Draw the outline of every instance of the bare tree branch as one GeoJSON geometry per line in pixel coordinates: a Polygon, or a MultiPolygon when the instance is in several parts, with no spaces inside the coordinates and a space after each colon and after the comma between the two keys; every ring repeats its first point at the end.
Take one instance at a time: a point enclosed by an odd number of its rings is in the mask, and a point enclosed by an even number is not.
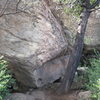
{"type": "Polygon", "coordinates": [[[20,4],[21,0],[19,0],[17,4],[16,5],[16,12],[17,12],[19,4],[20,4]]]}
{"type": "Polygon", "coordinates": [[[0,17],[4,16],[5,15],[10,15],[20,13],[23,11],[16,11],[18,12],[6,13],[2,14],[0,17]]]}
{"type": "Polygon", "coordinates": [[[9,0],[7,0],[4,6],[4,7],[1,12],[0,17],[3,16],[4,13],[8,4],[9,0]]]}
{"type": "Polygon", "coordinates": [[[96,2],[92,4],[89,8],[90,9],[94,9],[98,4],[99,6],[100,0],[96,0],[96,2]]]}
{"type": "Polygon", "coordinates": [[[7,5],[8,5],[9,1],[10,0],[7,0],[4,6],[4,7],[1,12],[0,17],[2,17],[4,15],[8,15],[15,14],[23,12],[26,13],[26,12],[19,9],[18,10],[19,3],[20,5],[21,0],[18,1],[16,5],[16,11],[11,13],[5,13],[7,5]]]}
{"type": "Polygon", "coordinates": [[[100,9],[100,7],[90,10],[90,12],[96,11],[96,10],[100,9]]]}

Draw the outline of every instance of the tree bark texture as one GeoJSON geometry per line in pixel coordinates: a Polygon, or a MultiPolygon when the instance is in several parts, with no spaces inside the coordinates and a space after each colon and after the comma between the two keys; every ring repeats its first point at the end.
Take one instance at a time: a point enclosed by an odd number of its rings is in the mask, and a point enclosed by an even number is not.
{"type": "Polygon", "coordinates": [[[68,65],[64,76],[63,81],[58,91],[62,93],[67,92],[68,92],[68,91],[70,88],[72,84],[75,74],[76,71],[79,64],[83,48],[84,38],[85,33],[88,21],[89,15],[90,17],[90,11],[89,13],[88,9],[84,8],[84,9],[80,17],[81,20],[80,21],[79,26],[77,32],[76,41],[75,39],[75,44],[74,44],[72,52],[70,56],[68,65]]]}

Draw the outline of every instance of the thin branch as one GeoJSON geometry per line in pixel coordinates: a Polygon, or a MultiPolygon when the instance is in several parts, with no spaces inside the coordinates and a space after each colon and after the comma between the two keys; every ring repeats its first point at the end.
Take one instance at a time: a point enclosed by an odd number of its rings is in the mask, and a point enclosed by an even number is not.
{"type": "Polygon", "coordinates": [[[100,7],[90,10],[90,12],[96,11],[96,10],[100,9],[100,7]]]}
{"type": "Polygon", "coordinates": [[[94,9],[98,4],[99,6],[100,0],[96,0],[96,2],[92,4],[89,8],[90,9],[94,9]]]}
{"type": "Polygon", "coordinates": [[[8,4],[9,0],[7,0],[4,6],[4,7],[1,12],[0,17],[3,16],[4,13],[8,4]]]}
{"type": "Polygon", "coordinates": [[[0,16],[1,17],[5,15],[10,15],[20,13],[23,11],[16,11],[18,12],[6,13],[5,13],[1,15],[0,16]]]}
{"type": "Polygon", "coordinates": [[[11,14],[17,14],[18,13],[24,12],[18,9],[18,5],[19,5],[19,3],[21,2],[21,0],[18,1],[18,3],[16,4],[16,12],[12,12],[12,13],[5,13],[6,7],[8,5],[9,0],[6,1],[5,5],[4,5],[4,8],[2,9],[0,17],[2,17],[3,15],[11,15],[11,14]],[[19,11],[18,11],[19,10],[19,11]]]}
{"type": "Polygon", "coordinates": [[[19,4],[20,4],[21,0],[19,0],[17,4],[16,5],[16,12],[17,12],[19,4]]]}

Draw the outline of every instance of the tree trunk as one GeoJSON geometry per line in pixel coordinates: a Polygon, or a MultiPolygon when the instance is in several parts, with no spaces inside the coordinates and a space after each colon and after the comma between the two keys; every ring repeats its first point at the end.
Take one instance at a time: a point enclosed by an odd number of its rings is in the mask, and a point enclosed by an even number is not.
{"type": "Polygon", "coordinates": [[[58,91],[59,92],[61,93],[68,92],[68,91],[70,88],[72,84],[75,74],[76,71],[79,64],[82,53],[83,48],[84,38],[85,33],[87,24],[88,23],[88,19],[90,15],[90,13],[85,7],[80,17],[81,18],[78,29],[76,38],[75,43],[73,47],[73,49],[69,59],[69,62],[64,76],[63,81],[58,91]]]}

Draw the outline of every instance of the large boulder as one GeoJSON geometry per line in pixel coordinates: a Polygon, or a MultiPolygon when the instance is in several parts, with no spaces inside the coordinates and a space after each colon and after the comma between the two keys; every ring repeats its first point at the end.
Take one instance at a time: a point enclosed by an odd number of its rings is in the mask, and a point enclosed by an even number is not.
{"type": "Polygon", "coordinates": [[[96,49],[100,51],[100,10],[98,10],[96,11],[91,13],[91,16],[90,16],[88,24],[86,33],[85,38],[85,50],[87,51],[91,51],[92,49],[96,49]]]}
{"type": "MultiPolygon", "coordinates": [[[[60,71],[59,72],[59,67],[60,69],[62,65],[59,65],[59,61],[60,61],[58,58],[58,62],[53,64],[53,66],[57,66],[51,71],[56,71],[51,73],[49,73],[49,70],[45,72],[44,70],[47,68],[50,69],[51,67],[53,68],[51,64],[45,64],[48,62],[63,55],[63,52],[66,52],[68,46],[67,44],[67,40],[63,31],[62,32],[62,28],[53,15],[44,0],[7,0],[9,1],[4,0],[0,0],[0,48],[0,54],[5,56],[5,57],[10,63],[10,64],[9,68],[12,69],[12,70],[16,77],[18,81],[27,86],[33,87],[36,86],[42,86],[47,83],[56,80],[60,71]],[[40,84],[36,80],[38,76],[45,77],[43,79],[44,81],[46,77],[46,81],[40,84]],[[50,74],[52,79],[51,78],[49,82],[48,76],[50,79],[50,74]],[[58,71],[57,75],[53,74],[58,71]],[[43,66],[43,70],[42,68],[43,66]],[[48,78],[48,82],[47,80],[48,78]]],[[[62,59],[65,61],[65,58],[62,59]]],[[[63,67],[65,66],[64,64],[63,67]]]]}

